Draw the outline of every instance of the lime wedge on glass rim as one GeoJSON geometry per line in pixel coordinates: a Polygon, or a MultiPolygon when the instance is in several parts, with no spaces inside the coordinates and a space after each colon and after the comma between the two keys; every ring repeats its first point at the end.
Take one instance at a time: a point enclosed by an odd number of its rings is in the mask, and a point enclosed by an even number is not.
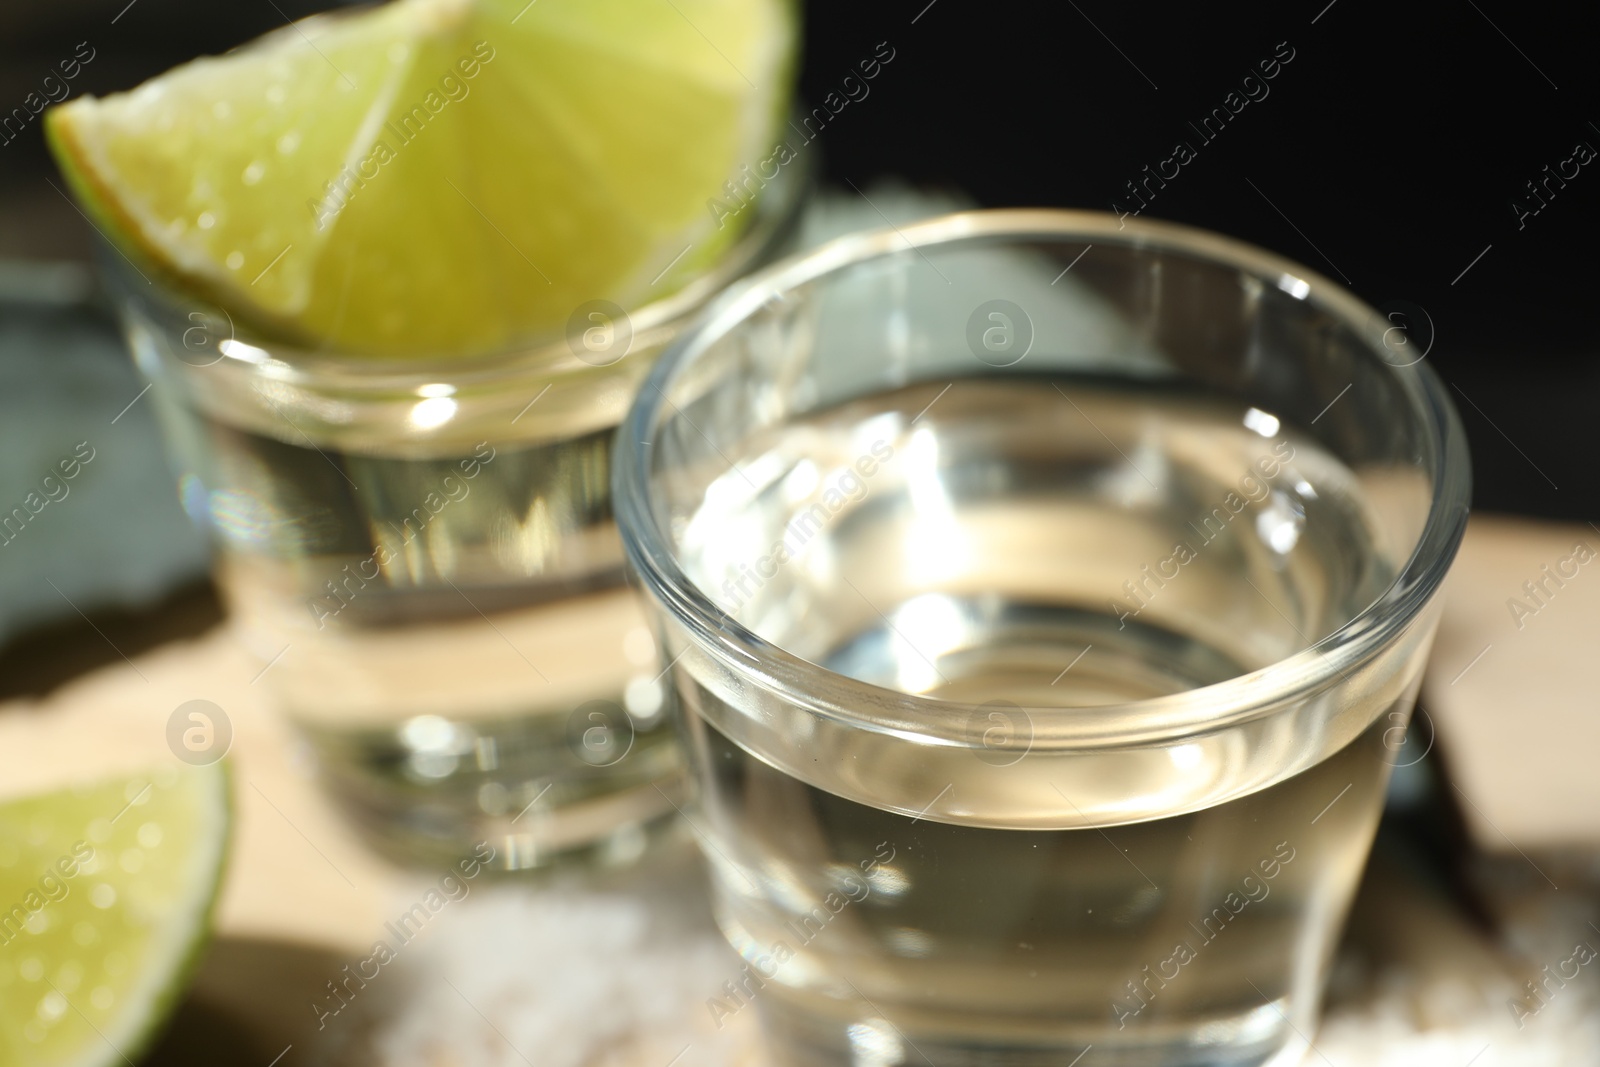
{"type": "Polygon", "coordinates": [[[173,769],[0,803],[0,1067],[107,1067],[136,1058],[156,1033],[181,995],[206,940],[226,853],[231,812],[225,763],[205,767],[173,769]]]}
{"type": "Polygon", "coordinates": [[[397,0],[386,5],[303,20],[220,57],[196,59],[125,93],[72,100],[47,113],[47,132],[57,160],[79,201],[121,249],[273,337],[345,351],[390,356],[481,352],[556,333],[579,304],[602,298],[629,308],[669,294],[711,263],[752,213],[711,210],[712,199],[733,206],[724,187],[769,154],[788,105],[796,27],[794,0],[397,0]]]}

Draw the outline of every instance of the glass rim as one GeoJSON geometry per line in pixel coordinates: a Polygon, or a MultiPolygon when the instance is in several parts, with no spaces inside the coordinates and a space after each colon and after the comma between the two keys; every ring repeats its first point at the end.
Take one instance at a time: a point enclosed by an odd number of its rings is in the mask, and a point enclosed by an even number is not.
{"type": "Polygon", "coordinates": [[[1036,240],[1079,241],[1174,253],[1236,269],[1322,310],[1362,337],[1371,356],[1388,369],[1424,439],[1423,467],[1434,476],[1427,517],[1410,553],[1389,586],[1359,613],[1309,647],[1254,670],[1202,687],[1158,697],[1106,705],[1028,707],[1034,748],[1134,742],[1203,733],[1248,720],[1320,691],[1390,646],[1425,610],[1442,582],[1464,534],[1470,499],[1470,461],[1458,415],[1439,377],[1422,362],[1401,367],[1384,359],[1362,324],[1390,323],[1346,287],[1281,255],[1206,230],[1165,221],[1121,218],[1105,212],[1036,208],[962,211],[915,223],[849,234],[774,264],[744,279],[709,307],[659,357],[618,430],[612,483],[613,505],[628,560],[650,594],[686,630],[697,649],[791,703],[842,725],[934,743],[968,746],[969,723],[990,705],[946,700],[875,685],[825,668],[765,639],[720,609],[683,570],[650,504],[650,453],[670,386],[704,351],[782,293],[873,260],[972,241],[1036,240]]]}
{"type": "MultiPolygon", "coordinates": [[[[507,376],[589,371],[614,365],[594,365],[578,358],[558,332],[502,347],[461,355],[388,356],[312,347],[272,337],[238,323],[214,300],[195,291],[164,272],[152,271],[143,277],[144,285],[130,279],[129,264],[114,241],[102,234],[95,239],[103,250],[99,272],[122,283],[116,287],[135,299],[177,310],[197,305],[224,312],[231,336],[218,343],[219,363],[290,386],[383,394],[414,391],[440,381],[465,386],[493,383],[507,376]]],[[[637,348],[642,337],[688,319],[753,270],[768,261],[797,228],[813,184],[815,164],[804,154],[769,180],[754,204],[754,217],[707,270],[673,292],[626,311],[637,348]]]]}

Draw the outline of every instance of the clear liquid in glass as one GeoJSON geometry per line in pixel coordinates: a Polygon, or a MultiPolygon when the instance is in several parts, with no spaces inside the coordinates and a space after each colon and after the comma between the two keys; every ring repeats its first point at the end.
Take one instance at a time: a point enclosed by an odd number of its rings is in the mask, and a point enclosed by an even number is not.
{"type": "Polygon", "coordinates": [[[717,728],[749,710],[690,670],[680,684],[721,926],[748,962],[742,980],[707,999],[715,1019],[756,1006],[775,1033],[774,1046],[795,1063],[1064,1064],[1092,1045],[1087,1063],[1256,1065],[1294,1060],[1312,1030],[1321,982],[1374,829],[1389,768],[1382,736],[1409,712],[1409,698],[1354,711],[1365,725],[1340,745],[1312,736],[1290,744],[1329,749],[1308,768],[1275,771],[1281,753],[1234,744],[1227,730],[1203,743],[1173,744],[1137,777],[1084,774],[1070,796],[1029,757],[1029,709],[1099,706],[1185,692],[1275,663],[1331,633],[1385,590],[1397,564],[1381,547],[1369,497],[1372,484],[1272,415],[1202,391],[1020,376],[908,386],[810,413],[748,442],[674,534],[689,576],[747,628],[813,664],[890,689],[994,707],[968,775],[918,779],[921,745],[905,737],[856,730],[847,749],[783,771],[717,728]],[[1075,828],[1039,826],[1041,802],[1064,811],[1122,811],[1075,828]],[[1237,793],[1221,804],[1194,797],[1237,793]]]}
{"type": "Polygon", "coordinates": [[[448,864],[484,839],[494,842],[503,864],[514,869],[567,861],[630,862],[673,820],[682,789],[682,758],[665,713],[660,658],[635,593],[627,588],[608,493],[610,427],[534,446],[484,442],[451,454],[403,457],[342,448],[338,439],[284,441],[237,428],[186,408],[167,419],[190,471],[182,485],[186,506],[219,535],[218,575],[241,633],[266,666],[261,677],[310,744],[324,785],[379,849],[410,863],[448,864]]]}

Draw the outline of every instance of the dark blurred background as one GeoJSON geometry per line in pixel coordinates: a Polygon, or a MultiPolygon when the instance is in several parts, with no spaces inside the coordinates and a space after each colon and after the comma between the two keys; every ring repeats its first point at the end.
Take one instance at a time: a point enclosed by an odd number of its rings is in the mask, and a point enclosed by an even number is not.
{"type": "MultiPolygon", "coordinates": [[[[1144,214],[1219,230],[1278,251],[1348,284],[1376,306],[1405,301],[1431,319],[1434,343],[1428,359],[1452,386],[1472,441],[1479,508],[1588,520],[1600,485],[1594,458],[1600,389],[1600,335],[1593,240],[1600,215],[1600,161],[1583,167],[1520,224],[1513,200],[1537,207],[1524,186],[1572,157],[1579,141],[1600,150],[1594,5],[1469,0],[1405,5],[1364,0],[1165,5],[1084,0],[1059,4],[946,0],[877,3],[813,0],[808,4],[802,94],[819,102],[886,42],[894,57],[820,135],[828,179],[863,186],[886,175],[957,191],[983,205],[1137,206],[1124,190],[1186,140],[1198,154],[1150,200],[1144,214]],[[1192,128],[1264,61],[1292,51],[1292,58],[1209,144],[1192,128]]],[[[54,0],[0,7],[0,102],[19,102],[85,41],[95,56],[72,82],[74,94],[122,89],[200,53],[219,52],[329,3],[253,0],[228,5],[183,0],[54,0]]],[[[45,178],[55,178],[35,123],[0,149],[0,258],[12,263],[86,257],[86,226],[45,178]]]]}

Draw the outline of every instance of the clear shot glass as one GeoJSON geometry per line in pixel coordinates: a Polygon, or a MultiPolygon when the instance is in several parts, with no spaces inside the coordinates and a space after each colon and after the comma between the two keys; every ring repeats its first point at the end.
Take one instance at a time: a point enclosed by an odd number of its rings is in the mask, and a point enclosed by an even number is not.
{"type": "Polygon", "coordinates": [[[758,1010],[783,1064],[1241,1064],[1291,1063],[1307,1050],[1330,957],[1368,850],[1437,620],[1437,591],[1463,534],[1470,474],[1458,417],[1413,339],[1343,288],[1292,262],[1212,233],[1092,213],[1025,210],[966,213],[840,240],[760,273],[722,299],[657,362],[619,433],[613,490],[627,556],[650,594],[699,793],[692,820],[712,869],[718,922],[747,963],[736,981],[704,993],[713,1019],[758,1010]]]}
{"type": "Polygon", "coordinates": [[[215,536],[216,573],[236,628],[260,660],[258,677],[310,744],[325,788],[376,849],[406,863],[446,865],[487,839],[497,845],[497,864],[515,870],[564,863],[629,862],[670,829],[684,781],[681,750],[664,720],[662,666],[635,592],[629,589],[609,496],[611,446],[617,425],[652,360],[712,295],[789,247],[808,180],[796,173],[771,184],[749,229],[711,270],[670,295],[630,310],[599,300],[575,308],[563,334],[519,350],[477,357],[448,352],[403,361],[295,348],[244,333],[223,308],[130,268],[110,250],[101,259],[137,365],[152,384],[188,513],[215,536]]]}

